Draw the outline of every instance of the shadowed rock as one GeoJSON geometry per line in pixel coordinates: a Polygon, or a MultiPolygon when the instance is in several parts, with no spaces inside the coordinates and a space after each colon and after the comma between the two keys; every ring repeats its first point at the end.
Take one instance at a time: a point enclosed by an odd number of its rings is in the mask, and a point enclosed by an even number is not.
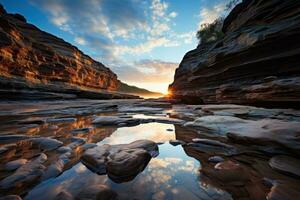
{"type": "Polygon", "coordinates": [[[286,182],[282,181],[284,182],[276,182],[271,189],[267,196],[267,200],[294,200],[298,198],[300,194],[300,191],[299,182],[286,182]]]}
{"type": "Polygon", "coordinates": [[[269,164],[272,168],[279,171],[293,176],[300,177],[300,160],[292,157],[281,155],[277,156],[275,156],[270,159],[269,164]]]}
{"type": "Polygon", "coordinates": [[[184,145],[187,144],[183,141],[177,140],[170,140],[169,143],[174,146],[180,145],[184,145]]]}
{"type": "Polygon", "coordinates": [[[22,200],[22,198],[20,196],[16,195],[8,195],[6,196],[0,197],[0,200],[22,200]]]}
{"type": "Polygon", "coordinates": [[[25,140],[31,138],[31,136],[23,135],[1,135],[0,138],[0,144],[4,144],[13,143],[23,140],[25,140]]]}
{"type": "Polygon", "coordinates": [[[92,122],[94,124],[98,126],[109,126],[122,124],[126,125],[131,124],[139,124],[140,122],[141,121],[137,118],[133,118],[127,117],[129,118],[124,118],[116,116],[98,116],[100,117],[96,117],[92,122]]]}

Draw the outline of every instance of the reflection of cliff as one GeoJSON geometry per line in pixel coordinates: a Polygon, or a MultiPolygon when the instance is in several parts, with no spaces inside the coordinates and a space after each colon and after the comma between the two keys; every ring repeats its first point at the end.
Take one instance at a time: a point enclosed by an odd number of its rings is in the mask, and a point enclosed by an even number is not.
{"type": "Polygon", "coordinates": [[[193,138],[198,138],[199,136],[199,134],[195,131],[192,129],[180,126],[181,125],[174,125],[175,129],[175,135],[176,139],[188,142],[191,142],[193,138]]]}

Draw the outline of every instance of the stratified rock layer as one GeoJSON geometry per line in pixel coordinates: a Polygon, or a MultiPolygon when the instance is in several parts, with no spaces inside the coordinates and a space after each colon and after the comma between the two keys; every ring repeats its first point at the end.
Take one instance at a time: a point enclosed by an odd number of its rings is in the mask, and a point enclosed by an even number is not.
{"type": "Polygon", "coordinates": [[[187,53],[184,57],[179,67],[176,71],[174,81],[169,88],[175,98],[179,98],[189,103],[226,103],[266,105],[267,106],[297,106],[300,100],[300,42],[300,2],[297,0],[284,1],[280,0],[269,1],[259,0],[243,0],[243,2],[236,6],[225,20],[223,27],[223,31],[226,35],[223,39],[216,42],[201,44],[195,49],[187,53]]]}
{"type": "Polygon", "coordinates": [[[0,4],[0,94],[0,98],[13,98],[16,96],[29,96],[34,99],[39,98],[45,99],[54,98],[71,98],[82,97],[106,99],[113,98],[121,98],[123,95],[113,95],[108,91],[116,91],[120,84],[115,74],[101,63],[94,60],[72,45],[57,37],[41,30],[33,25],[28,23],[24,17],[18,14],[8,14],[0,4]]]}

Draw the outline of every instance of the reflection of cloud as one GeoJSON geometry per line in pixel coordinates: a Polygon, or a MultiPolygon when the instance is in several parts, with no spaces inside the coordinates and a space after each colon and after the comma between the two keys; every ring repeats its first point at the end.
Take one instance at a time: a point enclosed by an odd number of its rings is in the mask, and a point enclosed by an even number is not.
{"type": "Polygon", "coordinates": [[[156,170],[162,168],[168,168],[168,172],[170,172],[174,174],[179,171],[194,172],[196,173],[198,168],[196,165],[195,161],[190,160],[184,161],[183,159],[175,157],[167,157],[165,158],[156,158],[152,159],[151,164],[148,168],[149,170],[156,169],[156,170]]]}
{"type": "Polygon", "coordinates": [[[172,157],[168,157],[163,160],[165,160],[171,164],[180,164],[178,163],[183,162],[183,160],[179,158],[172,157]]]}
{"type": "Polygon", "coordinates": [[[124,143],[128,143],[141,139],[147,139],[158,142],[165,142],[175,138],[174,132],[169,132],[165,130],[168,129],[174,129],[174,125],[169,124],[153,123],[149,123],[147,124],[142,124],[138,126],[132,127],[123,127],[118,129],[108,138],[104,139],[101,143],[116,144],[120,144],[120,140],[124,143]]]}

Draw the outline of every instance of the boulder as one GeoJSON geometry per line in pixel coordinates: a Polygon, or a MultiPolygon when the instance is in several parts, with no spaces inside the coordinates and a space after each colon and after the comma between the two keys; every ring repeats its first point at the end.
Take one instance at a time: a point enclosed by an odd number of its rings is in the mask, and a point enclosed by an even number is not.
{"type": "Polygon", "coordinates": [[[92,171],[99,174],[107,174],[113,181],[118,182],[122,182],[131,180],[139,173],[144,170],[151,158],[158,155],[158,147],[156,143],[148,140],[139,140],[128,144],[112,145],[107,144],[89,149],[85,151],[81,158],[82,163],[88,167],[92,171]]]}

